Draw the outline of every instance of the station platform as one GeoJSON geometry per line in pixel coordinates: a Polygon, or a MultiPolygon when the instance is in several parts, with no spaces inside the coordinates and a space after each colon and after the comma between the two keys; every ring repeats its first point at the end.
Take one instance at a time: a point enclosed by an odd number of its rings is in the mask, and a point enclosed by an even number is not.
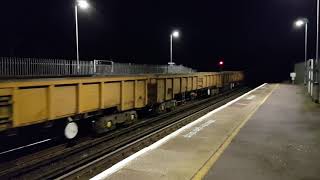
{"type": "Polygon", "coordinates": [[[312,102],[303,92],[303,88],[298,86],[281,84],[265,84],[209,113],[203,117],[167,136],[154,144],[136,153],[93,178],[94,180],[107,179],[117,180],[128,179],[136,180],[147,179],[220,179],[224,180],[243,179],[300,179],[311,180],[320,179],[320,107],[312,102]]]}

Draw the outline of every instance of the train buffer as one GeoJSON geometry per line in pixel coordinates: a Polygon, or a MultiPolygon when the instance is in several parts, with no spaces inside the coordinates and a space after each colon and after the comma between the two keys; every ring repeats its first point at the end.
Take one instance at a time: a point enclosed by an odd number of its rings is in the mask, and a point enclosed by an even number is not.
{"type": "Polygon", "coordinates": [[[302,87],[283,84],[265,84],[257,88],[223,106],[209,113],[203,117],[169,135],[148,147],[125,159],[91,179],[162,179],[221,179],[225,180],[242,179],[318,179],[320,175],[320,142],[320,107],[309,100],[302,87]]]}

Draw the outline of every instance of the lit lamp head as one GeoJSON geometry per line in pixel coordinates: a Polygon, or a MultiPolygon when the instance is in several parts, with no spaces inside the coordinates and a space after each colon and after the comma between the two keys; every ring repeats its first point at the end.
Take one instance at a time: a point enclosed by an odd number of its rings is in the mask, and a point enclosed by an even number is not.
{"type": "Polygon", "coordinates": [[[308,24],[308,20],[306,19],[299,19],[295,21],[295,26],[298,28],[304,26],[307,22],[308,24]]]}
{"type": "Polygon", "coordinates": [[[77,5],[79,8],[84,9],[84,10],[89,8],[90,6],[87,0],[77,0],[77,5]]]}
{"type": "Polygon", "coordinates": [[[180,34],[179,31],[175,30],[177,31],[173,31],[172,36],[175,38],[179,38],[180,34]]]}

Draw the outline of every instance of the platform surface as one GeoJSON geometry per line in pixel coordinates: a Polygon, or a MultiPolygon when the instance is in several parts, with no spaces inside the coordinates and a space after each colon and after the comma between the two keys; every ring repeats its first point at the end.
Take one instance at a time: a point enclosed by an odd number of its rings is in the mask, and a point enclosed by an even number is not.
{"type": "Polygon", "coordinates": [[[141,151],[140,155],[128,161],[124,160],[92,179],[112,179],[116,180],[129,179],[135,180],[148,179],[200,179],[204,178],[209,179],[293,179],[297,177],[313,180],[320,177],[319,153],[320,127],[320,109],[316,107],[303,96],[301,89],[295,86],[285,85],[267,84],[223,107],[210,113],[191,124],[166,137],[164,141],[155,144],[141,151]]]}
{"type": "Polygon", "coordinates": [[[242,129],[222,155],[211,168],[205,179],[208,180],[252,180],[320,180],[320,106],[311,102],[309,97],[304,93],[302,87],[289,85],[280,85],[273,93],[270,97],[259,109],[242,129]]]}

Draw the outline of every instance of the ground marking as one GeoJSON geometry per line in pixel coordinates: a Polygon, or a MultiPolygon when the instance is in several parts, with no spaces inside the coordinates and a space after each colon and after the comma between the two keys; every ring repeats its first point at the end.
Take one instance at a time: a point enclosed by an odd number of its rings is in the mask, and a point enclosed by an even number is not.
{"type": "Polygon", "coordinates": [[[254,95],[252,95],[247,98],[245,99],[249,100],[253,100],[256,96],[254,95]]]}
{"type": "Polygon", "coordinates": [[[207,123],[202,124],[199,126],[195,127],[192,131],[187,134],[186,134],[182,136],[186,138],[190,138],[192,137],[202,130],[206,127],[207,127],[215,122],[217,120],[210,120],[206,122],[207,123]]]}
{"type": "Polygon", "coordinates": [[[241,103],[235,103],[235,105],[247,106],[249,104],[241,103]]]}

